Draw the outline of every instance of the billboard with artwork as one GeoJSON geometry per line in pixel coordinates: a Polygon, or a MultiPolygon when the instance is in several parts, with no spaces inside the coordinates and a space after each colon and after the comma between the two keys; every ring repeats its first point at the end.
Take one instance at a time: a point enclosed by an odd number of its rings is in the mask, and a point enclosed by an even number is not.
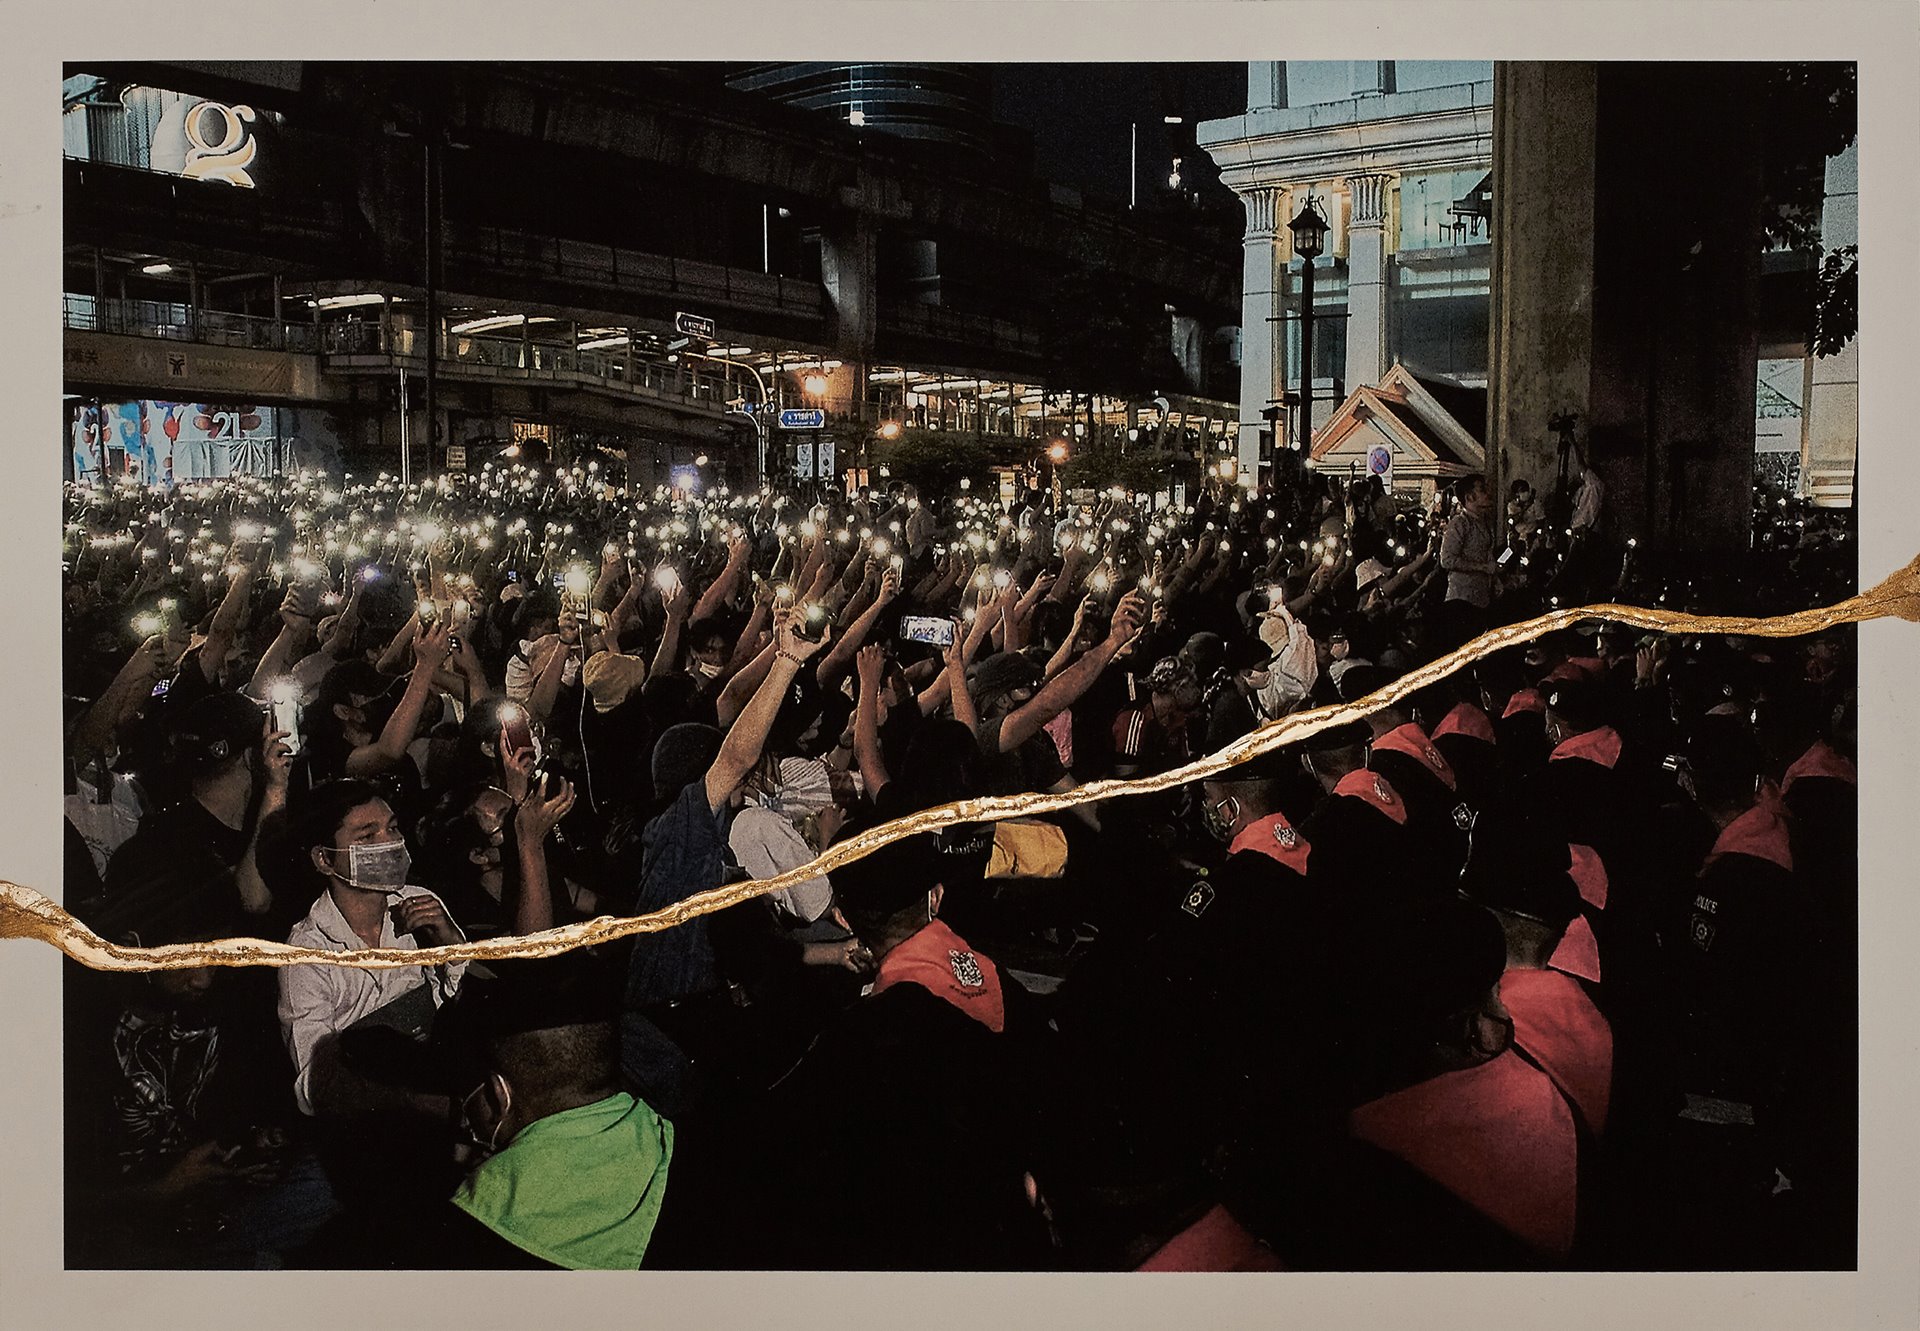
{"type": "Polygon", "coordinates": [[[69,401],[69,468],[73,480],[95,483],[129,480],[148,485],[223,477],[231,475],[270,475],[282,467],[279,408],[244,404],[187,403],[142,399],[122,402],[69,401]]]}

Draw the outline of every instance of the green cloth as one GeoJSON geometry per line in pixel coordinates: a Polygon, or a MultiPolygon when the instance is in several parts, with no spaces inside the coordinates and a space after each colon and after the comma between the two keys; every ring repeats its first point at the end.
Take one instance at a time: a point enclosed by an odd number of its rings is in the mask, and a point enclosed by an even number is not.
{"type": "Polygon", "coordinates": [[[452,1203],[511,1243],[544,1260],[569,1269],[638,1269],[661,1209],[672,1151],[674,1127],[642,1102],[623,1092],[598,1102],[542,1118],[522,1129],[506,1147],[473,1171],[455,1192],[452,1203]]]}

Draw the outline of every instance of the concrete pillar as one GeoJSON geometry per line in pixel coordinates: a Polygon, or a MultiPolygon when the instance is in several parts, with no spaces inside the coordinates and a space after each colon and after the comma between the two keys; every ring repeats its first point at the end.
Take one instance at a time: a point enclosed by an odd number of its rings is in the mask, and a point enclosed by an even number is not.
{"type": "Polygon", "coordinates": [[[1345,386],[1349,392],[1358,385],[1376,385],[1389,367],[1387,359],[1387,279],[1385,234],[1386,202],[1392,181],[1383,174],[1362,174],[1347,178],[1352,207],[1348,230],[1348,257],[1349,279],[1345,386]]]}
{"type": "Polygon", "coordinates": [[[1243,317],[1239,452],[1239,464],[1243,474],[1257,474],[1264,410],[1280,401],[1283,388],[1279,377],[1284,367],[1284,324],[1277,318],[1284,313],[1280,292],[1281,259],[1277,233],[1282,190],[1264,186],[1251,189],[1241,195],[1247,218],[1243,259],[1243,317]]]}
{"type": "Polygon", "coordinates": [[[1556,413],[1577,413],[1579,437],[1586,436],[1593,365],[1592,321],[1597,71],[1593,63],[1498,62],[1494,72],[1493,202],[1489,380],[1488,471],[1500,495],[1511,478],[1525,477],[1543,494],[1556,477],[1557,449],[1547,423],[1556,413]]]}
{"type": "MultiPolygon", "coordinates": [[[[1858,340],[1856,336],[1836,356],[1811,358],[1802,471],[1805,493],[1819,504],[1844,507],[1851,502],[1859,431],[1858,340]]],[[[1830,252],[1858,242],[1857,142],[1826,163],[1826,197],[1822,213],[1822,247],[1830,252]]]]}
{"type": "Polygon", "coordinates": [[[1394,91],[1394,62],[1390,61],[1349,61],[1351,94],[1355,97],[1380,95],[1394,91]]]}
{"type": "Polygon", "coordinates": [[[871,218],[863,212],[842,218],[824,231],[821,249],[821,279],[828,296],[832,312],[829,331],[836,355],[843,359],[864,362],[872,359],[877,325],[876,277],[876,233],[871,218]]]}
{"type": "Polygon", "coordinates": [[[1761,253],[1762,145],[1752,107],[1762,94],[1760,66],[1732,63],[1697,66],[1687,79],[1674,79],[1670,68],[1621,62],[1599,67],[1596,104],[1594,238],[1590,460],[1607,484],[1605,524],[1615,536],[1639,535],[1643,544],[1737,557],[1749,549],[1761,253]]]}
{"type": "Polygon", "coordinates": [[[1248,66],[1247,109],[1249,113],[1272,109],[1281,109],[1287,107],[1286,61],[1249,61],[1248,66]]]}

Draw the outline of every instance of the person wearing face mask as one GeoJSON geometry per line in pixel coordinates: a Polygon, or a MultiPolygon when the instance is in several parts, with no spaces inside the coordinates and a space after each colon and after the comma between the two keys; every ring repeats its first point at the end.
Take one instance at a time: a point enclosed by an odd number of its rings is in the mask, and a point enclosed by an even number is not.
{"type": "Polygon", "coordinates": [[[1262,719],[1273,719],[1288,712],[1312,695],[1321,673],[1318,648],[1308,627],[1289,611],[1284,603],[1276,599],[1270,609],[1259,619],[1258,636],[1271,653],[1269,671],[1266,681],[1255,694],[1262,719]]]}
{"type": "MultiPolygon", "coordinates": [[[[309,792],[296,831],[312,873],[325,885],[307,915],[288,933],[289,944],[335,952],[449,946],[466,940],[436,894],[406,882],[411,858],[391,807],[370,784],[340,780],[309,792]]],[[[375,1083],[356,1072],[341,1055],[340,1036],[364,1019],[412,1030],[429,1024],[432,1014],[456,995],[466,968],[463,963],[385,969],[300,965],[279,968],[279,1020],[295,1070],[295,1101],[305,1115],[346,1117],[395,1110],[443,1120],[451,1108],[445,1095],[375,1083]]]]}
{"type": "Polygon", "coordinates": [[[479,1080],[461,1105],[460,1120],[482,1159],[422,1226],[436,1266],[457,1269],[571,1269],[632,1270],[657,1264],[655,1236],[690,1199],[674,1195],[702,1191],[696,1184],[681,1185],[675,1126],[619,1085],[619,1044],[610,986],[591,954],[574,953],[551,959],[513,959],[494,966],[495,979],[473,988],[468,1015],[479,1052],[479,1080]]]}
{"type": "Polygon", "coordinates": [[[1301,777],[1296,761],[1282,751],[1272,751],[1202,782],[1202,815],[1209,832],[1227,846],[1230,857],[1249,852],[1262,856],[1304,880],[1312,847],[1280,808],[1288,783],[1301,777]]]}

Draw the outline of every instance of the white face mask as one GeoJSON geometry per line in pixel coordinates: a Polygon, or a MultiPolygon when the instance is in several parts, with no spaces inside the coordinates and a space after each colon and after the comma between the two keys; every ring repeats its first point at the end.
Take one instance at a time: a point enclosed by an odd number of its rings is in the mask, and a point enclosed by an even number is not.
{"type": "MultiPolygon", "coordinates": [[[[334,874],[354,887],[370,890],[396,892],[405,884],[410,864],[410,855],[404,840],[382,843],[357,843],[347,848],[348,872],[344,875],[334,874]]],[[[330,853],[336,856],[341,852],[337,849],[330,849],[330,853]]]]}
{"type": "Polygon", "coordinates": [[[721,672],[723,667],[718,664],[703,662],[695,662],[695,671],[701,678],[708,679],[716,678],[721,672]]]}

